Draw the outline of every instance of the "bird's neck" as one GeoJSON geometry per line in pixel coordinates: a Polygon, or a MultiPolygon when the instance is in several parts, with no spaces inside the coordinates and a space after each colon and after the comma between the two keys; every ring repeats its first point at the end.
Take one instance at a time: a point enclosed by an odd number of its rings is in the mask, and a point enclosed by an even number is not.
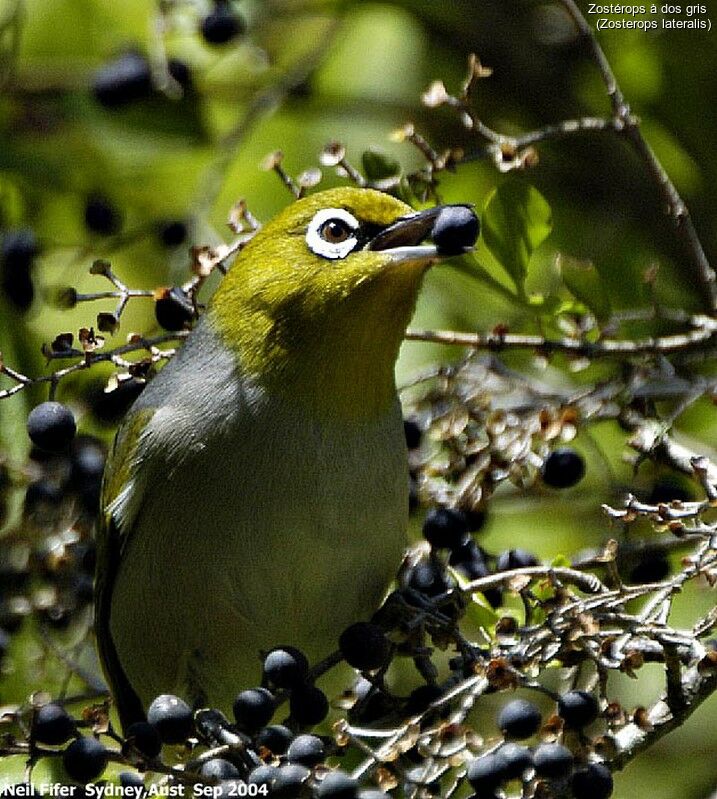
{"type": "Polygon", "coordinates": [[[415,305],[416,291],[397,291],[372,297],[370,292],[340,307],[333,307],[330,314],[272,314],[258,304],[247,304],[241,314],[231,312],[227,303],[213,303],[210,313],[216,317],[216,329],[224,331],[225,342],[235,353],[240,371],[265,390],[304,407],[319,419],[367,421],[381,417],[396,406],[394,368],[401,342],[415,305]]]}

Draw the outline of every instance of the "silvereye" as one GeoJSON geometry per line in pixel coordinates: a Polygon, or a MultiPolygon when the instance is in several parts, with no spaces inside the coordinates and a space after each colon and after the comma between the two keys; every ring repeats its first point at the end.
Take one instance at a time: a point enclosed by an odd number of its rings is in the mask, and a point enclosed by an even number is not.
{"type": "Polygon", "coordinates": [[[334,651],[341,630],[375,611],[400,563],[407,529],[408,503],[407,453],[394,376],[395,361],[426,270],[443,256],[440,246],[424,243],[438,219],[457,207],[463,220],[448,251],[456,253],[474,244],[478,220],[467,208],[450,206],[418,212],[389,195],[366,189],[336,188],[295,201],[262,229],[243,249],[179,352],[148,385],[120,426],[105,472],[98,554],[96,625],[100,654],[124,726],[142,717],[155,695],[172,691],[189,702],[228,710],[238,690],[258,682],[261,653],[276,645],[294,645],[316,660],[334,651]]]}

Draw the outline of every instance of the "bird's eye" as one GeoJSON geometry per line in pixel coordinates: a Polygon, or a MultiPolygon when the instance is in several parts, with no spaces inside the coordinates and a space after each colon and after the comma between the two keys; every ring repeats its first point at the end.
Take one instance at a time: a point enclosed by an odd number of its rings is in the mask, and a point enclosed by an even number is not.
{"type": "Polygon", "coordinates": [[[320,256],[329,259],[343,259],[357,246],[357,232],[359,228],[359,222],[354,216],[344,209],[338,208],[321,209],[316,213],[307,227],[306,242],[311,251],[320,256]]]}
{"type": "Polygon", "coordinates": [[[324,223],[320,229],[319,233],[322,238],[329,243],[333,244],[337,244],[345,241],[352,236],[353,231],[349,227],[346,222],[340,219],[331,219],[324,223]]]}

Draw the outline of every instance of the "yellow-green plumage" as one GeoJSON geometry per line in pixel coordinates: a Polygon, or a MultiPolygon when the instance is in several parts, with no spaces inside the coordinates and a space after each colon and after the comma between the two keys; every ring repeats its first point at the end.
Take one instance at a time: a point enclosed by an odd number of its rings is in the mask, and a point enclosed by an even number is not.
{"type": "Polygon", "coordinates": [[[104,519],[99,542],[97,630],[103,662],[125,723],[139,716],[156,694],[166,691],[228,711],[237,692],[261,679],[259,652],[279,644],[295,644],[314,659],[330,654],[343,627],[370,616],[400,562],[407,521],[407,471],[401,412],[394,386],[393,365],[425,271],[432,259],[418,248],[414,257],[363,247],[334,260],[315,254],[307,244],[307,227],[322,208],[344,209],[373,234],[413,211],[403,203],[374,191],[342,188],[298,200],[265,226],[241,253],[181,351],[148,386],[121,426],[107,466],[103,496],[104,519]]]}

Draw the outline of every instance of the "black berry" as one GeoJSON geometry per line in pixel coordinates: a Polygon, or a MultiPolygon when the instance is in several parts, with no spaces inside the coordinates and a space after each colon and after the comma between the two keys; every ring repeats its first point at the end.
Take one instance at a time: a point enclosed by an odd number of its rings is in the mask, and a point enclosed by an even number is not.
{"type": "Polygon", "coordinates": [[[506,780],[518,779],[529,769],[533,767],[533,759],[532,754],[527,747],[514,743],[506,743],[497,751],[497,756],[502,766],[503,775],[506,780]]]}
{"type": "Polygon", "coordinates": [[[208,44],[224,44],[244,32],[244,21],[232,8],[228,0],[216,0],[213,10],[201,21],[201,35],[208,44]]]}
{"type": "Polygon", "coordinates": [[[572,775],[571,786],[574,799],[607,799],[613,794],[613,779],[610,770],[604,765],[600,763],[594,763],[578,770],[572,775]]]}
{"type": "Polygon", "coordinates": [[[536,733],[541,723],[541,715],[537,706],[528,700],[522,699],[516,699],[509,702],[499,711],[497,722],[499,728],[507,738],[519,740],[527,738],[536,733]]]}
{"type": "Polygon", "coordinates": [[[152,92],[152,81],[149,63],[145,57],[135,52],[128,52],[103,66],[94,75],[92,86],[93,95],[100,104],[110,109],[118,108],[150,96],[152,92]]]}
{"type": "Polygon", "coordinates": [[[417,422],[412,419],[404,419],[404,432],[407,448],[410,450],[418,448],[421,444],[422,432],[417,422]]]}
{"type": "Polygon", "coordinates": [[[163,743],[170,744],[176,744],[184,742],[191,734],[193,730],[193,717],[192,710],[186,702],[177,696],[164,694],[157,697],[150,705],[147,715],[147,721],[155,727],[163,743]]]}
{"type": "Polygon", "coordinates": [[[156,727],[148,722],[141,721],[131,724],[127,729],[125,735],[126,740],[144,756],[151,759],[157,757],[160,753],[162,745],[162,741],[156,727]]]}
{"type": "Polygon", "coordinates": [[[242,691],[234,700],[233,711],[238,726],[247,733],[254,733],[269,723],[274,713],[274,698],[270,691],[264,688],[253,688],[242,691]]]}
{"type": "Polygon", "coordinates": [[[524,549],[511,549],[503,552],[499,554],[496,560],[496,571],[498,572],[539,565],[539,559],[532,553],[524,549]]]}
{"type": "Polygon", "coordinates": [[[572,769],[574,759],[572,753],[565,747],[556,743],[545,743],[540,745],[536,748],[533,756],[535,769],[538,776],[554,779],[558,779],[568,776],[572,769]]]}
{"type": "Polygon", "coordinates": [[[356,799],[358,792],[358,782],[343,771],[332,771],[327,774],[319,785],[315,795],[320,799],[356,799]]]}
{"type": "MultiPolygon", "coordinates": [[[[135,789],[144,787],[144,782],[140,774],[134,772],[124,771],[119,773],[118,777],[119,777],[120,786],[124,789],[130,788],[135,789]]],[[[127,792],[127,795],[133,795],[138,796],[136,789],[131,792],[127,792]]]]}
{"type": "Polygon", "coordinates": [[[287,750],[293,738],[293,732],[285,726],[280,724],[268,725],[258,733],[255,739],[255,744],[258,749],[264,748],[276,755],[283,755],[287,750]]]}
{"type": "Polygon", "coordinates": [[[477,544],[473,538],[469,537],[462,546],[452,550],[448,562],[469,579],[477,579],[488,575],[490,571],[485,559],[485,553],[477,544]]]}
{"type": "Polygon", "coordinates": [[[290,646],[282,646],[271,650],[265,657],[263,666],[265,678],[272,684],[280,688],[290,688],[304,682],[308,673],[309,665],[307,658],[298,648],[290,646]]]}
{"type": "Polygon", "coordinates": [[[84,221],[87,228],[90,232],[96,233],[102,235],[112,235],[118,232],[121,226],[122,220],[119,212],[109,199],[100,195],[92,195],[86,201],[84,211],[84,221]]]}
{"type": "Polygon", "coordinates": [[[272,784],[270,796],[274,799],[296,799],[301,793],[302,787],[307,781],[310,775],[309,770],[302,766],[294,764],[285,764],[276,770],[272,784]]]}
{"type": "Polygon", "coordinates": [[[475,759],[470,762],[467,769],[466,777],[471,786],[477,794],[482,796],[490,793],[503,781],[505,765],[496,753],[491,753],[475,759]]]}
{"type": "Polygon", "coordinates": [[[160,243],[164,246],[170,248],[176,247],[182,244],[186,240],[188,233],[186,223],[180,220],[170,220],[158,224],[157,229],[157,233],[160,243]]]}
{"type": "Polygon", "coordinates": [[[307,734],[303,734],[296,737],[290,744],[286,752],[287,760],[291,763],[295,763],[310,768],[320,763],[325,759],[326,751],[323,741],[318,736],[307,734]]]}
{"type": "Polygon", "coordinates": [[[278,767],[271,765],[260,765],[251,771],[248,776],[247,781],[249,785],[265,786],[271,786],[278,772],[278,767]]]}
{"type": "Polygon", "coordinates": [[[368,622],[358,622],[345,629],[339,639],[339,648],[343,656],[352,667],[364,671],[377,669],[383,666],[388,659],[390,652],[390,644],[382,628],[375,624],[368,622]]]}
{"type": "Polygon", "coordinates": [[[460,510],[453,508],[433,508],[428,511],[424,522],[422,531],[424,537],[432,547],[440,549],[447,549],[451,550],[458,549],[466,543],[468,536],[468,527],[466,517],[460,510]]]}
{"type": "Polygon", "coordinates": [[[191,301],[179,286],[164,290],[155,302],[155,317],[160,326],[169,331],[176,331],[186,329],[195,317],[195,310],[191,301]]]}
{"type": "Polygon", "coordinates": [[[408,583],[409,587],[428,596],[436,596],[445,592],[448,588],[448,583],[444,575],[438,565],[431,560],[426,560],[415,564],[411,569],[408,575],[408,583]]]}
{"type": "Polygon", "coordinates": [[[8,231],[4,234],[0,248],[0,289],[5,297],[19,310],[24,311],[30,306],[34,297],[34,291],[31,275],[31,268],[39,250],[37,238],[31,229],[18,229],[8,231]]]}
{"type": "Polygon", "coordinates": [[[222,758],[213,758],[202,764],[200,771],[200,775],[207,780],[214,780],[219,781],[239,778],[241,774],[239,770],[234,764],[227,760],[222,758]]]}
{"type": "Polygon", "coordinates": [[[92,414],[98,421],[109,425],[113,425],[120,421],[134,402],[142,392],[146,384],[135,377],[119,382],[116,388],[108,392],[104,392],[104,386],[96,385],[88,392],[87,398],[92,414]]]}
{"type": "Polygon", "coordinates": [[[571,448],[559,448],[551,452],[544,461],[542,469],[542,479],[545,484],[554,488],[568,488],[574,486],[585,476],[585,462],[582,456],[571,448]]]}
{"type": "Polygon", "coordinates": [[[78,782],[85,783],[95,779],[101,775],[107,766],[108,758],[106,749],[99,741],[91,737],[80,737],[72,742],[63,753],[62,759],[65,770],[70,777],[78,782]]]}
{"type": "Polygon", "coordinates": [[[566,727],[577,729],[587,726],[597,719],[599,711],[599,705],[595,696],[585,691],[579,690],[573,690],[562,695],[558,701],[558,715],[564,720],[566,727]]]}
{"type": "Polygon", "coordinates": [[[43,744],[54,745],[63,744],[76,734],[76,723],[63,707],[56,703],[48,703],[37,710],[34,715],[31,728],[33,740],[43,744]]]}
{"type": "Polygon", "coordinates": [[[424,712],[432,704],[443,696],[443,691],[439,686],[435,685],[426,684],[416,687],[409,695],[405,707],[405,715],[410,716],[417,715],[424,712]]]}
{"type": "Polygon", "coordinates": [[[640,558],[636,565],[630,570],[630,582],[637,584],[642,584],[654,582],[658,582],[665,579],[670,574],[670,566],[669,561],[665,554],[660,552],[649,550],[641,554],[640,558]]]}
{"type": "Polygon", "coordinates": [[[310,726],[318,724],[327,717],[329,709],[329,704],[326,695],[318,688],[312,685],[306,685],[295,688],[292,692],[290,698],[290,708],[291,716],[298,724],[310,726]]]}
{"type": "Polygon", "coordinates": [[[434,224],[431,236],[440,254],[445,255],[459,255],[472,248],[476,241],[479,231],[479,222],[473,210],[467,206],[456,205],[443,208],[440,212],[434,224]]]}
{"type": "Polygon", "coordinates": [[[58,402],[48,401],[36,406],[30,413],[27,420],[27,429],[29,437],[36,446],[48,452],[62,452],[68,448],[76,433],[76,423],[72,413],[68,407],[58,402]]]}

